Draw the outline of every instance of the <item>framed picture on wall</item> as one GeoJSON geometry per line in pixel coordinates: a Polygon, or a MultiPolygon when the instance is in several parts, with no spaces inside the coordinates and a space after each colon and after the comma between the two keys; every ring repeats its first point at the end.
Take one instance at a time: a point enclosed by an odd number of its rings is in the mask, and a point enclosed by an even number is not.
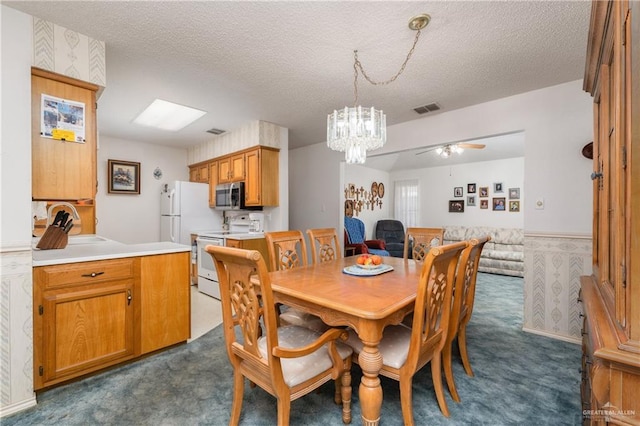
{"type": "Polygon", "coordinates": [[[467,205],[470,206],[474,206],[476,205],[475,196],[467,196],[467,205]]]}
{"type": "Polygon", "coordinates": [[[488,199],[480,199],[480,209],[488,209],[488,199]]]}
{"type": "Polygon", "coordinates": [[[509,211],[512,212],[519,212],[520,210],[520,201],[509,201],[509,211]]]}
{"type": "Polygon", "coordinates": [[[505,209],[505,201],[506,201],[504,197],[495,197],[497,198],[493,198],[493,210],[496,211],[504,211],[505,209]]]}
{"type": "Polygon", "coordinates": [[[450,200],[449,203],[449,212],[456,212],[456,213],[460,212],[464,212],[464,200],[450,200]]]}
{"type": "Polygon", "coordinates": [[[476,192],[476,184],[474,183],[471,183],[467,184],[467,193],[470,194],[475,194],[476,192]]]}
{"type": "Polygon", "coordinates": [[[454,187],[454,197],[462,197],[463,195],[463,187],[454,187]]]}
{"type": "Polygon", "coordinates": [[[140,162],[134,162],[108,159],[108,193],[117,194],[140,194],[140,162]]]}
{"type": "Polygon", "coordinates": [[[502,193],[503,191],[503,184],[499,182],[500,183],[494,183],[494,193],[502,193]]]}
{"type": "Polygon", "coordinates": [[[509,188],[509,199],[519,199],[520,197],[520,188],[509,188]]]}
{"type": "Polygon", "coordinates": [[[479,190],[479,197],[483,198],[488,197],[489,189],[488,187],[480,187],[479,190]]]}

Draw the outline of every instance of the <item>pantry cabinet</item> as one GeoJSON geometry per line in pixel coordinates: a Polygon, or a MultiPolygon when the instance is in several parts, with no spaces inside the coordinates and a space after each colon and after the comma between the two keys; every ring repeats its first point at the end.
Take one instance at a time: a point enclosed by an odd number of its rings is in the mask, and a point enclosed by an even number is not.
{"type": "Polygon", "coordinates": [[[640,424],[640,260],[640,199],[637,195],[640,189],[640,122],[637,118],[640,110],[640,57],[634,54],[640,51],[640,2],[623,0],[619,1],[593,1],[587,53],[584,87],[594,98],[593,193],[593,275],[581,277],[581,292],[579,298],[583,313],[582,405],[584,422],[588,424],[640,424]]]}
{"type": "Polygon", "coordinates": [[[209,170],[210,170],[208,162],[199,163],[194,165],[189,166],[189,178],[190,182],[207,183],[209,182],[209,170]]]}
{"type": "Polygon", "coordinates": [[[33,267],[34,367],[34,389],[38,390],[49,387],[187,340],[190,336],[190,252],[176,253],[33,267]]]}
{"type": "Polygon", "coordinates": [[[278,196],[279,174],[279,150],[265,147],[259,147],[246,152],[245,156],[246,162],[245,197],[245,206],[277,206],[279,202],[278,196]]]}
{"type": "Polygon", "coordinates": [[[225,183],[243,181],[245,178],[245,154],[243,152],[226,156],[218,159],[218,183],[225,183]]]}
{"type": "Polygon", "coordinates": [[[134,309],[137,302],[134,298],[136,275],[135,259],[110,260],[40,267],[34,268],[34,389],[37,390],[135,357],[134,341],[134,309]]]}

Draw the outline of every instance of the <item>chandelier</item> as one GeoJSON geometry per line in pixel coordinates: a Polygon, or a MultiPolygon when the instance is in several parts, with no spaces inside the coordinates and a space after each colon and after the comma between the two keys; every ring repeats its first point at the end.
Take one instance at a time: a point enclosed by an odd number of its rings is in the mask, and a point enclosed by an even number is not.
{"type": "Polygon", "coordinates": [[[345,159],[348,164],[361,164],[365,163],[367,152],[380,148],[386,143],[386,117],[382,110],[358,105],[358,73],[360,72],[367,81],[373,85],[386,85],[396,80],[403,72],[416,46],[422,29],[426,27],[431,19],[428,14],[421,14],[410,19],[408,27],[416,32],[414,42],[397,74],[388,80],[380,82],[373,81],[366,73],[358,58],[358,51],[354,50],[354,106],[332,111],[327,118],[327,146],[331,149],[345,153],[345,159]]]}
{"type": "Polygon", "coordinates": [[[447,158],[453,154],[461,154],[465,150],[457,144],[449,144],[441,147],[436,148],[435,152],[443,158],[447,158]]]}

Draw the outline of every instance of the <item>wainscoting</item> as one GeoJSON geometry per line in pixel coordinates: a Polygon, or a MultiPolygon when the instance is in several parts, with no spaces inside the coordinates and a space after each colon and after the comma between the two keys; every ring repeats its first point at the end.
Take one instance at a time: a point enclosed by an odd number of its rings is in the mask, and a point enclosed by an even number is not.
{"type": "Polygon", "coordinates": [[[523,330],[530,332],[576,343],[581,342],[581,323],[579,306],[577,299],[580,287],[580,276],[592,274],[592,240],[590,235],[558,235],[525,233],[525,246],[524,309],[523,330]]]}

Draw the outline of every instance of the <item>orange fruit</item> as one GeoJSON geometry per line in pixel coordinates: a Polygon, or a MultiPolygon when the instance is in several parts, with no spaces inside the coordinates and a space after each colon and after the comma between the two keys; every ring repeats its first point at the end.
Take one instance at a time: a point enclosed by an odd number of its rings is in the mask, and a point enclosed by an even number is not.
{"type": "Polygon", "coordinates": [[[359,256],[356,261],[357,261],[357,264],[362,265],[363,265],[366,258],[363,256],[359,256]]]}
{"type": "Polygon", "coordinates": [[[380,265],[382,262],[382,257],[378,255],[372,255],[371,258],[373,264],[376,265],[380,265]]]}

